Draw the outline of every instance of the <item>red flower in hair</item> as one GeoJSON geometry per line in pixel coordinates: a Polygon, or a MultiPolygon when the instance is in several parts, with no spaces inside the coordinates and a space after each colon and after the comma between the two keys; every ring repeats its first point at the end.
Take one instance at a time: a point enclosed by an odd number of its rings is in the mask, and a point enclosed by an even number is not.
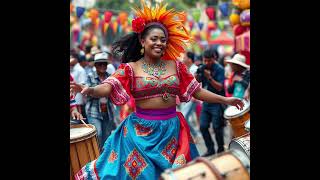
{"type": "Polygon", "coordinates": [[[145,25],[145,20],[143,18],[139,17],[138,17],[132,20],[132,30],[135,32],[140,33],[144,30],[146,23],[145,25]]]}

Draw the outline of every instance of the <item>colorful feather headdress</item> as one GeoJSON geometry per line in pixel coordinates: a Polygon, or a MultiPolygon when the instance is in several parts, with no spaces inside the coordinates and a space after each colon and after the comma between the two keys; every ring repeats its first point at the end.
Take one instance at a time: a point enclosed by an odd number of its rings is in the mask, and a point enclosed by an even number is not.
{"type": "Polygon", "coordinates": [[[183,23],[183,20],[180,18],[183,14],[183,12],[177,12],[173,9],[166,10],[167,4],[158,4],[154,7],[149,6],[142,0],[140,0],[142,8],[138,8],[137,6],[133,7],[133,11],[135,12],[136,16],[132,21],[132,27],[133,31],[137,33],[141,33],[145,28],[151,24],[158,24],[163,26],[167,32],[165,32],[167,39],[167,47],[164,54],[162,58],[164,60],[177,60],[181,53],[185,52],[187,44],[191,41],[190,36],[183,23]]]}

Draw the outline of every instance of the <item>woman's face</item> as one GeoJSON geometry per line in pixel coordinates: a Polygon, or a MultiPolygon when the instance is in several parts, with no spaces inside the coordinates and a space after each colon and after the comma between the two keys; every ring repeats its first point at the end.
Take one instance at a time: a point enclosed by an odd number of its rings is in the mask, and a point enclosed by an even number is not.
{"type": "Polygon", "coordinates": [[[164,33],[163,30],[162,30],[158,28],[154,28],[149,31],[145,38],[141,40],[141,43],[144,48],[144,54],[152,58],[160,58],[162,57],[164,53],[166,48],[167,38],[166,38],[164,33]]]}

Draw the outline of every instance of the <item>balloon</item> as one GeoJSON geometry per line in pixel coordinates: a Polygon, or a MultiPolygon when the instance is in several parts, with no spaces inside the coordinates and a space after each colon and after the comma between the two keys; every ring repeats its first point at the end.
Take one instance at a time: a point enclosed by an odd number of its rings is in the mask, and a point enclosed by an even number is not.
{"type": "Polygon", "coordinates": [[[242,10],[249,9],[250,7],[250,0],[240,0],[239,3],[238,7],[242,10]]]}
{"type": "Polygon", "coordinates": [[[233,26],[240,23],[240,16],[237,14],[231,14],[229,18],[231,25],[233,26]]]}
{"type": "Polygon", "coordinates": [[[240,15],[240,22],[242,26],[250,26],[250,9],[246,9],[248,10],[244,10],[240,15]]]}
{"type": "Polygon", "coordinates": [[[106,11],[104,14],[104,19],[106,23],[109,23],[111,19],[113,14],[112,13],[111,11],[106,11]]]}
{"type": "Polygon", "coordinates": [[[125,12],[120,12],[118,16],[119,22],[121,25],[125,23],[128,19],[128,14],[125,12]]]}
{"type": "Polygon", "coordinates": [[[81,7],[76,7],[76,14],[79,19],[83,14],[85,12],[85,8],[81,7]]]}
{"type": "Polygon", "coordinates": [[[210,20],[214,20],[215,18],[215,11],[214,7],[207,7],[206,9],[206,13],[210,20]]]}
{"type": "Polygon", "coordinates": [[[99,14],[98,10],[94,9],[91,9],[90,12],[89,16],[94,23],[95,21],[99,16],[99,14]]]}
{"type": "Polygon", "coordinates": [[[194,18],[194,21],[198,22],[200,19],[201,13],[200,9],[196,9],[194,10],[193,10],[192,14],[193,20],[194,18]]]}
{"type": "Polygon", "coordinates": [[[226,1],[225,3],[222,3],[219,7],[219,9],[223,16],[226,17],[228,16],[228,9],[229,5],[226,1]]]}
{"type": "Polygon", "coordinates": [[[202,30],[204,23],[202,22],[198,22],[198,26],[200,30],[202,30]]]}
{"type": "Polygon", "coordinates": [[[238,24],[234,26],[233,29],[234,35],[237,36],[242,34],[248,29],[246,27],[242,26],[239,24],[238,24]]]}

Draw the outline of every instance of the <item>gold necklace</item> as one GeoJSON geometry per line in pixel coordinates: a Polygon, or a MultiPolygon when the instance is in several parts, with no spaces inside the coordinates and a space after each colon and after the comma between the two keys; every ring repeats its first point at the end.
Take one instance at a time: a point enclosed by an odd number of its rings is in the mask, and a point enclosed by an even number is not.
{"type": "MultiPolygon", "coordinates": [[[[164,62],[160,60],[161,61],[155,64],[152,64],[146,63],[145,59],[143,57],[143,62],[142,67],[143,71],[149,75],[154,76],[158,78],[160,78],[161,75],[165,74],[166,70],[165,68],[165,64],[164,62]]],[[[170,96],[169,93],[165,92],[168,91],[164,87],[162,97],[163,101],[167,102],[170,96]]]]}
{"type": "Polygon", "coordinates": [[[160,60],[158,63],[154,64],[147,63],[143,57],[143,59],[142,70],[149,75],[159,78],[160,76],[165,74],[166,70],[165,68],[165,64],[164,62],[160,60]]]}

